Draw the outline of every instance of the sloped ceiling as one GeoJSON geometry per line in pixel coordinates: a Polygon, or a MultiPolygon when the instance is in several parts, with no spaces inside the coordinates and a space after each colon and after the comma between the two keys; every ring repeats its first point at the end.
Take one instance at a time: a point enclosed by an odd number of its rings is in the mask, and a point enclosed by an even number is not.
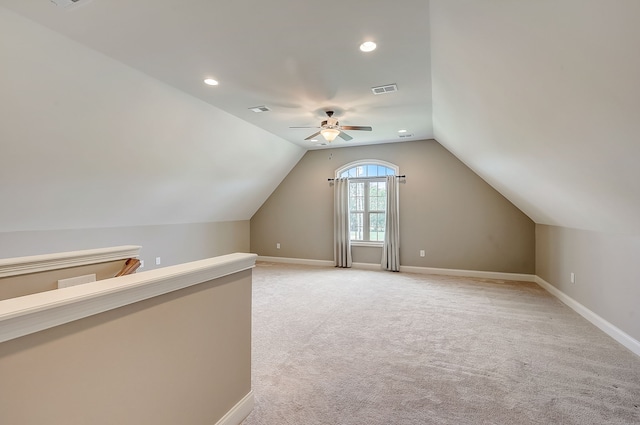
{"type": "Polygon", "coordinates": [[[555,1],[433,0],[350,2],[252,2],[87,0],[72,9],[57,9],[46,0],[0,0],[0,48],[2,54],[0,156],[1,231],[248,219],[311,144],[302,140],[307,134],[287,127],[317,125],[325,109],[335,108],[345,125],[373,125],[374,132],[353,134],[355,143],[398,142],[397,129],[408,128],[416,138],[435,138],[538,223],[609,232],[640,234],[640,119],[640,25],[640,1],[564,0],[555,1]],[[370,86],[397,82],[400,89],[395,95],[371,96],[370,86]],[[357,52],[357,44],[370,37],[380,44],[373,56],[357,52]],[[254,114],[246,108],[264,104],[274,109],[269,114],[254,114]],[[208,75],[222,81],[213,91],[200,83],[208,75]]]}
{"type": "Polygon", "coordinates": [[[83,46],[0,8],[0,55],[2,62],[0,84],[0,232],[210,222],[249,219],[304,153],[304,149],[83,46]]]}
{"type": "MultiPolygon", "coordinates": [[[[428,1],[420,0],[404,0],[399,4],[385,0],[351,1],[327,0],[320,2],[282,0],[259,1],[165,0],[81,0],[69,7],[57,7],[51,0],[0,0],[0,4],[59,33],[246,121],[307,149],[320,147],[305,139],[317,129],[291,129],[290,126],[318,126],[326,117],[325,110],[334,110],[342,125],[373,127],[373,131],[351,131],[352,141],[337,140],[333,146],[401,141],[397,130],[408,129],[415,139],[432,138],[429,63],[428,1]],[[396,83],[399,89],[396,93],[378,96],[372,94],[371,87],[396,83]],[[362,53],[358,47],[365,40],[377,41],[378,49],[370,53],[362,53]],[[263,105],[272,112],[257,114],[248,108],[263,105]],[[202,83],[208,77],[216,79],[221,84],[212,88],[202,83]]],[[[69,0],[52,0],[58,3],[69,0]]]]}
{"type": "Polygon", "coordinates": [[[434,137],[538,223],[616,233],[640,235],[640,26],[640,2],[632,0],[607,1],[593,0],[522,1],[431,0],[433,108],[434,137]]]}

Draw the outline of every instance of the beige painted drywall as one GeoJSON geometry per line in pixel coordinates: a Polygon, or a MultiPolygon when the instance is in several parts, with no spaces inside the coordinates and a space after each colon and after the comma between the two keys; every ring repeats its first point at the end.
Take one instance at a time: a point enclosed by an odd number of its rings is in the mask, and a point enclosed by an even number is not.
{"type": "Polygon", "coordinates": [[[250,225],[248,220],[240,221],[143,226],[83,229],[13,232],[0,233],[0,258],[6,258],[125,245],[141,245],[140,259],[144,260],[145,266],[140,271],[188,262],[236,252],[248,252],[250,247],[250,225]],[[155,265],[156,256],[161,258],[161,265],[155,265]]]}
{"type": "Polygon", "coordinates": [[[188,424],[214,424],[251,390],[251,269],[9,341],[0,344],[0,423],[28,425],[145,424],[163,425],[188,424]]]}
{"type": "Polygon", "coordinates": [[[536,224],[536,274],[543,279],[593,312],[639,341],[640,340],[640,237],[632,235],[613,234],[536,224]],[[570,282],[570,273],[575,273],[575,283],[570,282]]]}
{"type": "MultiPolygon", "coordinates": [[[[520,273],[534,273],[535,227],[531,220],[434,140],[309,151],[305,155],[251,219],[251,251],[259,255],[324,260],[333,260],[333,189],[327,182],[339,167],[356,160],[377,159],[394,163],[400,167],[400,173],[407,175],[406,184],[400,184],[400,265],[520,273]],[[418,254],[422,248],[427,252],[423,259],[418,254]],[[276,243],[280,243],[281,248],[276,250],[276,243]]],[[[381,250],[353,247],[354,261],[380,263],[381,250]]]]}
{"type": "Polygon", "coordinates": [[[114,277],[124,266],[126,259],[111,261],[103,263],[80,266],[14,276],[0,278],[0,300],[11,298],[57,289],[57,281],[63,279],[87,275],[92,274],[96,274],[96,280],[101,280],[114,277]]]}

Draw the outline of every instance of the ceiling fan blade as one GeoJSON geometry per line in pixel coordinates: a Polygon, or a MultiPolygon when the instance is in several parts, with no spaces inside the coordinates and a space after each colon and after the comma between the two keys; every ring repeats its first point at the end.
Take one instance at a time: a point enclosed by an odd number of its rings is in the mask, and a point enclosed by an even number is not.
{"type": "Polygon", "coordinates": [[[312,139],[317,136],[320,135],[320,131],[317,132],[311,135],[304,139],[304,140],[308,140],[312,139]]]}
{"type": "Polygon", "coordinates": [[[342,138],[343,140],[348,141],[353,139],[354,138],[345,133],[341,131],[338,136],[342,138]]]}
{"type": "Polygon", "coordinates": [[[348,130],[356,130],[371,131],[372,129],[372,127],[368,126],[341,126],[341,129],[348,130]]]}

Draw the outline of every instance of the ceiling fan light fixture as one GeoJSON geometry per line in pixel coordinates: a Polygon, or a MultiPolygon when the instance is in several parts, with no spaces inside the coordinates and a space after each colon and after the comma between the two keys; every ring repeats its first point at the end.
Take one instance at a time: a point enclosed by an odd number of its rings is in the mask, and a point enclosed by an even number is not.
{"type": "Polygon", "coordinates": [[[330,128],[325,128],[327,129],[322,129],[320,132],[327,142],[333,142],[340,132],[339,130],[330,128]]]}

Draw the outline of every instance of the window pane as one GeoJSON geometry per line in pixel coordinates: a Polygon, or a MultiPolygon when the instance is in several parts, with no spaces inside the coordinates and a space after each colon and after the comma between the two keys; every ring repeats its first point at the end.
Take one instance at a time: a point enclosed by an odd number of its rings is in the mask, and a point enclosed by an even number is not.
{"type": "Polygon", "coordinates": [[[357,185],[359,184],[351,182],[349,186],[349,196],[352,197],[356,196],[357,194],[357,185]]]}
{"type": "Polygon", "coordinates": [[[348,177],[356,177],[356,168],[352,168],[348,170],[347,169],[348,175],[348,177]]]}
{"type": "Polygon", "coordinates": [[[386,211],[386,194],[383,195],[385,196],[382,196],[378,197],[378,210],[381,211],[386,211]]]}
{"type": "Polygon", "coordinates": [[[369,199],[369,209],[372,211],[385,211],[386,199],[386,182],[370,182],[369,199]]]}
{"type": "Polygon", "coordinates": [[[378,210],[378,197],[372,196],[370,196],[369,201],[369,210],[376,211],[374,210],[378,210]]]}
{"type": "Polygon", "coordinates": [[[369,165],[367,166],[368,172],[368,176],[377,176],[377,166],[375,165],[369,165]]]}
{"type": "Polygon", "coordinates": [[[365,182],[358,182],[356,183],[350,183],[350,188],[349,207],[350,211],[364,211],[364,188],[365,182]]]}
{"type": "Polygon", "coordinates": [[[363,240],[363,213],[350,213],[350,240],[363,240]]]}
{"type": "Polygon", "coordinates": [[[393,175],[395,174],[393,169],[389,168],[386,168],[386,175],[393,175]]]}
{"type": "Polygon", "coordinates": [[[385,225],[385,213],[370,213],[369,217],[370,219],[369,237],[371,241],[384,241],[385,225]]]}

